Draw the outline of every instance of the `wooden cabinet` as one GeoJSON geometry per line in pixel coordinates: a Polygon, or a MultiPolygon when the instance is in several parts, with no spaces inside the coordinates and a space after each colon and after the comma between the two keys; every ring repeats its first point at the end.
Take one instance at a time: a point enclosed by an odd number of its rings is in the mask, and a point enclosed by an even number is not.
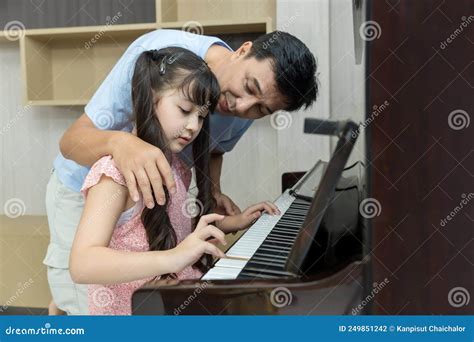
{"type": "Polygon", "coordinates": [[[21,64],[23,83],[24,103],[30,105],[57,106],[85,105],[119,58],[131,43],[141,35],[156,29],[177,29],[199,34],[216,35],[230,34],[234,35],[263,34],[274,30],[276,5],[274,0],[267,0],[256,2],[248,0],[210,0],[155,0],[155,23],[121,24],[119,10],[113,17],[109,17],[106,25],[37,29],[27,29],[21,33],[19,39],[11,39],[9,31],[0,32],[0,42],[19,41],[21,54],[21,64]]]}

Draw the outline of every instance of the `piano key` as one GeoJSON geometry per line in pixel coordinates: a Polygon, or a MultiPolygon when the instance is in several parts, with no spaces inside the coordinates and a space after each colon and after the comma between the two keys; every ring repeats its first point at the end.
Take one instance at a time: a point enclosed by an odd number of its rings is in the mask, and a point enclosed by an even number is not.
{"type": "Polygon", "coordinates": [[[236,279],[237,275],[240,273],[241,269],[237,268],[225,267],[213,267],[201,278],[202,280],[223,279],[236,279]]]}

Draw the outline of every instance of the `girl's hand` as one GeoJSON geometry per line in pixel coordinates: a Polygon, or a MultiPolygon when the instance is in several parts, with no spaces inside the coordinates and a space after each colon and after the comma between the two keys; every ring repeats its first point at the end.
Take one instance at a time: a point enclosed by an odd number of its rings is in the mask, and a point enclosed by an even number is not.
{"type": "Polygon", "coordinates": [[[225,216],[217,214],[209,214],[201,217],[194,232],[187,237],[174,248],[170,250],[174,264],[175,264],[173,268],[175,273],[182,271],[185,267],[190,266],[199,260],[204,253],[210,254],[219,258],[224,258],[225,255],[215,244],[219,242],[226,246],[225,234],[218,228],[209,223],[222,220],[225,216]],[[210,240],[206,239],[213,238],[210,240]]]}
{"type": "Polygon", "coordinates": [[[271,202],[265,201],[253,205],[244,210],[241,214],[230,216],[225,217],[218,225],[221,230],[227,233],[233,232],[247,228],[256,220],[262,215],[262,211],[264,211],[271,215],[280,215],[280,212],[277,206],[271,202]]]}

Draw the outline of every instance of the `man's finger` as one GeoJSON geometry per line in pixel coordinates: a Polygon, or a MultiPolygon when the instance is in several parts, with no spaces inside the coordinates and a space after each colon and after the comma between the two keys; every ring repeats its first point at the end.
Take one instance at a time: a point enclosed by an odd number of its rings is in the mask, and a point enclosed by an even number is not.
{"type": "Polygon", "coordinates": [[[163,188],[162,179],[155,164],[153,164],[149,163],[145,165],[145,170],[150,181],[153,192],[158,203],[158,204],[163,205],[165,204],[166,200],[165,194],[163,188]]]}
{"type": "Polygon", "coordinates": [[[134,173],[130,171],[125,175],[124,175],[129,192],[131,197],[133,201],[137,202],[139,199],[139,195],[136,182],[135,175],[133,174],[134,173]]]}
{"type": "Polygon", "coordinates": [[[154,199],[153,199],[150,185],[148,177],[144,169],[139,169],[136,173],[135,171],[135,176],[137,180],[138,185],[143,196],[144,204],[145,204],[147,208],[152,209],[154,206],[154,199]]]}
{"type": "Polygon", "coordinates": [[[166,186],[168,190],[171,194],[174,194],[176,190],[176,186],[174,178],[172,172],[171,167],[168,161],[163,153],[160,153],[156,160],[156,164],[160,174],[163,182],[166,186]]]}

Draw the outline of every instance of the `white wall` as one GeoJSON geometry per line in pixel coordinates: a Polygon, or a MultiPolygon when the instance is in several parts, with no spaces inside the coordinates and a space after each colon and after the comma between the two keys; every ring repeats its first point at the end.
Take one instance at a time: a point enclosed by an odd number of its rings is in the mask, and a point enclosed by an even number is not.
{"type": "Polygon", "coordinates": [[[1,42],[0,47],[0,147],[1,151],[0,166],[0,202],[2,214],[4,213],[4,206],[10,199],[18,198],[22,204],[16,208],[23,207],[26,215],[45,215],[45,206],[44,201],[46,184],[52,167],[52,162],[59,150],[58,141],[65,130],[82,112],[82,108],[54,107],[23,107],[22,99],[19,46],[18,42],[1,42]]]}

